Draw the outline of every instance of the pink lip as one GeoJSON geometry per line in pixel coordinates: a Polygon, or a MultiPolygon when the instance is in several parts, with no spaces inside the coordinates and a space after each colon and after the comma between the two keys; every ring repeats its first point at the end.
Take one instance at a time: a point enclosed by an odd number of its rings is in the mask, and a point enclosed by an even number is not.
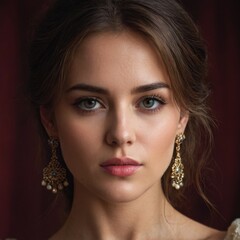
{"type": "Polygon", "coordinates": [[[133,175],[133,174],[143,165],[138,162],[132,159],[128,158],[113,158],[106,161],[99,165],[106,171],[106,172],[112,175],[121,177],[125,177],[133,175]]]}

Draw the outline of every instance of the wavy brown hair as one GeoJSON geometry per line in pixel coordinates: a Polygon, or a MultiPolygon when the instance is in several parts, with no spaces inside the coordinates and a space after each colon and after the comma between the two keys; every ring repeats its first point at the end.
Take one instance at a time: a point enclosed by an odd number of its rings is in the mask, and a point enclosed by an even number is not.
{"type": "MultiPolygon", "coordinates": [[[[211,126],[212,122],[206,102],[209,94],[209,90],[206,78],[207,56],[204,45],[198,30],[189,16],[179,3],[173,0],[57,0],[48,12],[37,30],[31,48],[30,65],[31,73],[28,88],[29,97],[36,111],[40,126],[39,107],[43,105],[51,110],[62,95],[63,87],[67,79],[70,66],[76,50],[82,40],[91,34],[109,31],[118,32],[129,30],[141,35],[154,46],[162,59],[169,76],[174,98],[181,109],[189,112],[189,121],[185,131],[186,139],[182,146],[182,157],[185,168],[185,186],[194,185],[201,196],[207,200],[202,190],[201,184],[202,178],[202,169],[210,153],[212,137],[211,126]]],[[[170,169],[168,169],[162,179],[164,193],[171,203],[177,205],[178,197],[183,191],[173,190],[170,181],[170,169]]],[[[41,128],[43,139],[48,137],[41,126],[41,128]]]]}

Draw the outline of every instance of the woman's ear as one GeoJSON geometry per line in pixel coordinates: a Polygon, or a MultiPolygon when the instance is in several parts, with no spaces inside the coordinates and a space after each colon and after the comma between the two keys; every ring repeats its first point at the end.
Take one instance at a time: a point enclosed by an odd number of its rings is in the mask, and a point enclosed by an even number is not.
{"type": "Polygon", "coordinates": [[[50,110],[43,106],[40,106],[40,114],[41,122],[45,129],[49,137],[51,136],[53,137],[57,137],[57,132],[52,112],[50,112],[50,110]]]}
{"type": "Polygon", "coordinates": [[[189,119],[189,112],[185,110],[186,111],[181,111],[179,122],[178,127],[178,133],[184,133],[186,127],[189,119]]]}

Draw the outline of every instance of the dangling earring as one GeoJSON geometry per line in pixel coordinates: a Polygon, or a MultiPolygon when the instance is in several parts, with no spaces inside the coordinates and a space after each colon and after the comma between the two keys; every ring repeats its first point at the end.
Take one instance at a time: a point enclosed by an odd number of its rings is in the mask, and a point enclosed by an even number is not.
{"type": "Polygon", "coordinates": [[[176,155],[173,166],[172,167],[171,180],[172,178],[172,186],[176,189],[178,190],[179,189],[183,186],[184,170],[184,167],[181,160],[180,151],[180,146],[184,140],[185,139],[185,135],[182,133],[180,134],[178,134],[175,141],[176,147],[176,155]]]}
{"type": "Polygon", "coordinates": [[[66,178],[66,169],[62,167],[58,160],[56,150],[59,145],[59,144],[58,140],[52,137],[48,140],[48,144],[50,145],[51,149],[51,159],[48,165],[48,166],[43,169],[43,175],[42,186],[46,186],[47,189],[52,191],[52,192],[57,194],[58,190],[62,190],[63,188],[68,186],[69,184],[66,178]]]}

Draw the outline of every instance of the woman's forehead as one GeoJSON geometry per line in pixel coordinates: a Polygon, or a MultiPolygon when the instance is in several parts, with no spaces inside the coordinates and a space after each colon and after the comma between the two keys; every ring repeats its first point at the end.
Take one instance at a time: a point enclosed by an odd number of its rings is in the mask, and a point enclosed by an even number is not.
{"type": "Polygon", "coordinates": [[[70,70],[70,76],[76,74],[81,75],[88,74],[88,76],[98,75],[99,78],[108,76],[109,75],[114,75],[114,71],[122,77],[126,74],[130,74],[137,77],[139,75],[151,78],[155,74],[160,74],[163,81],[170,83],[162,60],[158,53],[157,49],[147,39],[136,33],[128,31],[123,32],[109,32],[94,34],[92,34],[85,38],[78,46],[77,50],[75,51],[70,70]]]}

